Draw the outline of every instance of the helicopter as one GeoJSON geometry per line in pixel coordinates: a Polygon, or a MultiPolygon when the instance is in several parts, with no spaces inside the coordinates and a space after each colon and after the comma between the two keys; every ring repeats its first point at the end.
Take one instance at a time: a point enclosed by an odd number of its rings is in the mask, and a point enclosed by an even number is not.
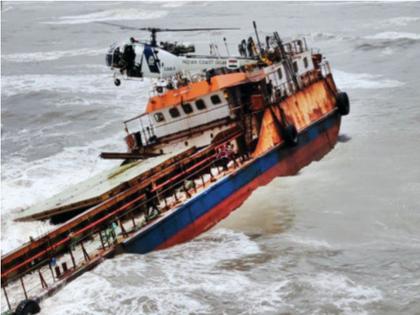
{"type": "MultiPolygon", "coordinates": [[[[158,45],[156,33],[161,32],[181,32],[204,31],[227,30],[234,30],[238,28],[166,28],[144,27],[139,28],[106,22],[98,22],[96,23],[119,27],[123,29],[146,31],[150,32],[151,37],[151,41],[140,41],[132,37],[128,40],[112,44],[109,49],[106,55],[106,65],[114,71],[114,84],[118,87],[121,83],[121,78],[129,79],[138,78],[158,78],[162,79],[170,77],[182,72],[187,72],[191,74],[198,73],[210,69],[225,68],[233,70],[249,64],[254,64],[258,62],[257,58],[236,57],[211,55],[192,55],[195,51],[195,46],[161,41],[158,45]]],[[[224,38],[225,44],[227,49],[226,39],[224,38]]]]}

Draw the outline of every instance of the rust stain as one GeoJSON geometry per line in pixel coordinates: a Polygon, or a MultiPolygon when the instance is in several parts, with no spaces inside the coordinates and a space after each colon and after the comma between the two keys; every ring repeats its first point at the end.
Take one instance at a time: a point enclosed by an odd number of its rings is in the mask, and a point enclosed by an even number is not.
{"type": "MultiPolygon", "coordinates": [[[[294,124],[298,131],[302,130],[332,111],[335,107],[335,85],[331,77],[326,79],[316,82],[289,97],[280,103],[280,107],[283,108],[288,123],[294,124]]],[[[259,138],[253,157],[259,156],[277,144],[283,141],[282,137],[278,132],[273,120],[273,118],[269,110],[266,110],[263,117],[259,138]]],[[[274,106],[273,111],[281,122],[280,108],[274,106]]]]}

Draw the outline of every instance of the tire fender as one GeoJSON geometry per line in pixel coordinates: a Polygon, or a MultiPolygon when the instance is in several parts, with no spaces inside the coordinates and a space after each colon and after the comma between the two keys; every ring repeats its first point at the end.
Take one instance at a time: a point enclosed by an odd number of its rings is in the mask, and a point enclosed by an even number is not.
{"type": "Polygon", "coordinates": [[[344,116],[349,114],[350,110],[350,104],[349,99],[347,93],[343,92],[339,92],[336,97],[336,106],[340,115],[344,116]]]}
{"type": "Polygon", "coordinates": [[[298,138],[298,134],[297,130],[295,126],[291,124],[289,124],[283,129],[283,133],[284,139],[287,144],[292,146],[296,146],[297,145],[299,140],[298,138]]]}
{"type": "Polygon", "coordinates": [[[29,299],[27,299],[21,301],[16,308],[14,315],[23,315],[36,314],[40,312],[40,307],[37,301],[29,299]]]}

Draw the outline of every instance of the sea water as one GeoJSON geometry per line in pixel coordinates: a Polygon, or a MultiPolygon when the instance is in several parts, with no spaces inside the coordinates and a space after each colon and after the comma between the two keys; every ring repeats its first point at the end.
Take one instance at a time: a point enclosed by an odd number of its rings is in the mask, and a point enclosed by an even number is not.
{"type": "Polygon", "coordinates": [[[420,8],[419,3],[357,3],[193,2],[144,2],[140,3],[112,2],[17,3],[2,2],[1,89],[2,170],[1,179],[2,254],[54,227],[45,222],[17,223],[12,219],[22,209],[119,163],[98,159],[99,152],[125,150],[122,121],[141,113],[149,96],[150,81],[124,81],[118,88],[113,85],[112,74],[105,66],[105,54],[109,44],[132,37],[147,41],[149,35],[145,32],[129,31],[97,23],[105,21],[139,27],[241,27],[240,31],[158,33],[159,39],[195,43],[198,53],[208,54],[209,42],[217,43],[221,54],[226,53],[222,38],[226,37],[230,52],[236,52],[239,41],[253,35],[252,20],[257,21],[261,39],[276,29],[284,40],[304,35],[310,46],[321,50],[330,62],[337,85],[350,95],[351,114],[343,118],[338,145],[327,156],[303,169],[296,176],[280,178],[257,190],[239,209],[213,229],[192,241],[166,250],[143,255],[124,254],[107,261],[74,281],[40,305],[44,314],[420,314],[420,94],[419,90],[420,8]]]}

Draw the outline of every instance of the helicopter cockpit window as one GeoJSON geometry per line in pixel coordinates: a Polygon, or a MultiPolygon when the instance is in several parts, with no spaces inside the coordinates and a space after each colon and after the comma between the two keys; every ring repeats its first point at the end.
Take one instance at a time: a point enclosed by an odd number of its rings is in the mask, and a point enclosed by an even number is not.
{"type": "Polygon", "coordinates": [[[170,109],[169,108],[169,112],[172,118],[176,118],[180,116],[180,114],[179,110],[175,107],[174,107],[170,109]]]}
{"type": "Polygon", "coordinates": [[[154,114],[154,118],[156,122],[161,122],[165,121],[165,117],[164,117],[163,113],[159,112],[154,114]]]}
{"type": "Polygon", "coordinates": [[[212,103],[215,105],[222,103],[221,102],[221,100],[219,96],[217,95],[212,95],[211,98],[212,103]]]}
{"type": "Polygon", "coordinates": [[[203,100],[201,99],[200,99],[196,101],[195,104],[198,110],[202,110],[206,108],[206,106],[203,100]]]}
{"type": "Polygon", "coordinates": [[[189,114],[193,112],[193,109],[190,103],[184,103],[186,104],[181,104],[181,106],[185,114],[189,114]]]}

